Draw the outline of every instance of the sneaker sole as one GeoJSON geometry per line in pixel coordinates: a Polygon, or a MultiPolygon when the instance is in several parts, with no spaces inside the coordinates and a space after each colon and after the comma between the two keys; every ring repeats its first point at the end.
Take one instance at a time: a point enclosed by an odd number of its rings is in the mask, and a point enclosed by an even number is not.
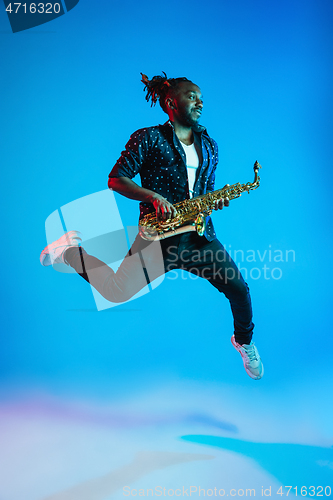
{"type": "Polygon", "coordinates": [[[45,267],[52,265],[50,257],[50,252],[58,247],[65,246],[74,246],[82,241],[81,233],[77,231],[69,231],[57,240],[50,244],[45,247],[40,256],[40,263],[45,267]]]}
{"type": "Polygon", "coordinates": [[[246,360],[243,355],[242,351],[237,347],[235,339],[235,338],[234,334],[231,338],[231,342],[234,347],[241,356],[242,358],[244,369],[251,379],[255,380],[259,380],[263,377],[264,373],[264,367],[262,363],[261,361],[261,366],[262,370],[260,375],[256,376],[252,373],[249,370],[246,365],[246,360]]]}

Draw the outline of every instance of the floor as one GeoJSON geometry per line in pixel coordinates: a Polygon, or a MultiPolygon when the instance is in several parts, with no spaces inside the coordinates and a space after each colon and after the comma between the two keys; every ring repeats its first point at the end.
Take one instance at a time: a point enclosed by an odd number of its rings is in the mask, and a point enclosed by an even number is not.
{"type": "Polygon", "coordinates": [[[3,393],[1,400],[0,454],[1,500],[109,500],[135,496],[146,497],[193,497],[251,496],[277,498],[303,496],[332,496],[333,482],[333,433],[321,391],[325,392],[325,386],[316,391],[314,386],[307,388],[316,392],[317,404],[310,408],[303,399],[303,422],[299,422],[299,410],[302,400],[286,390],[266,393],[257,384],[252,392],[243,387],[174,379],[155,389],[119,396],[111,401],[87,399],[66,393],[48,394],[36,390],[3,393]]]}

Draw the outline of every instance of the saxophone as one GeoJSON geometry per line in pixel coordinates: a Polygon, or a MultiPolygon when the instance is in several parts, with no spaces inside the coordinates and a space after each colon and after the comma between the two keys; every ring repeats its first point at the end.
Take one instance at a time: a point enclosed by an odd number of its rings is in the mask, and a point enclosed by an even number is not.
{"type": "Polygon", "coordinates": [[[253,182],[244,184],[237,183],[230,186],[228,185],[221,189],[173,204],[177,211],[176,217],[164,220],[158,220],[155,213],[149,213],[140,220],[139,233],[144,240],[161,240],[179,234],[190,231],[196,231],[201,237],[204,233],[206,224],[205,220],[212,212],[216,201],[226,197],[230,200],[240,197],[242,192],[253,190],[258,188],[260,184],[260,179],[258,172],[261,165],[256,161],[254,165],[254,169],[255,177],[253,182]]]}

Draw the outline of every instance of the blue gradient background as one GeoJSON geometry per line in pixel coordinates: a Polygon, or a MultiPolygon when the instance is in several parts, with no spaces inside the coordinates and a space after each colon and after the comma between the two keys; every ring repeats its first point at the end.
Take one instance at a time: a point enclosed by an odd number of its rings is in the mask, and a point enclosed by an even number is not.
{"type": "MultiPolygon", "coordinates": [[[[176,386],[189,382],[192,387],[228,387],[228,404],[237,406],[237,394],[241,394],[259,416],[270,410],[275,419],[280,412],[286,430],[291,426],[296,432],[296,440],[333,444],[332,411],[332,351],[331,346],[332,302],[331,282],[332,148],[332,2],[323,0],[225,1],[114,2],[81,0],[71,12],[47,24],[13,35],[4,9],[0,8],[1,77],[0,124],[2,191],[1,347],[0,351],[1,403],[28,398],[31,393],[70,399],[74,397],[103,401],[130,400],[170,382],[176,386]],[[230,343],[232,319],[227,300],[205,281],[187,279],[165,280],[156,290],[132,302],[97,313],[90,287],[78,276],[61,274],[41,267],[38,256],[46,244],[44,222],[51,212],[72,201],[106,188],[108,174],[133,130],[167,121],[163,111],[146,103],[139,72],[152,76],[163,71],[170,77],[186,76],[199,85],[205,98],[202,122],[219,144],[220,160],[216,178],[216,188],[228,183],[253,181],[252,166],[256,159],[262,164],[260,189],[235,201],[213,219],[219,239],[230,250],[278,250],[295,252],[295,261],[242,263],[241,267],[280,267],[282,279],[248,279],[254,305],[255,339],[265,364],[265,377],[258,383],[248,379],[230,343]]],[[[124,225],[135,225],[138,217],[138,203],[116,196],[124,225]]],[[[260,440],[260,424],[255,437],[260,440]]],[[[168,396],[173,406],[173,391],[168,396]]],[[[243,424],[246,429],[246,404],[243,424]]]]}

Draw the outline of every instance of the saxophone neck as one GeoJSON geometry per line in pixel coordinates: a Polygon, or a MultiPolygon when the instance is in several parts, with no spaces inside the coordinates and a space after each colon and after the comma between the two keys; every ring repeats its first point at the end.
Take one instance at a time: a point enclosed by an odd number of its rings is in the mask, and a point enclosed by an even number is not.
{"type": "MultiPolygon", "coordinates": [[[[254,164],[254,170],[255,176],[253,184],[257,183],[258,181],[258,173],[260,168],[262,168],[258,161],[257,160],[254,164]]],[[[260,181],[260,178],[259,179],[260,181]]]]}

